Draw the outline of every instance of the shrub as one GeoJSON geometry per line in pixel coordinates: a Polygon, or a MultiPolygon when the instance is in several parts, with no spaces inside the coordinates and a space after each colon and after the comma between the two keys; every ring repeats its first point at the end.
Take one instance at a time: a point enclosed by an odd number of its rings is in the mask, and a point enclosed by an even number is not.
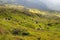
{"type": "Polygon", "coordinates": [[[21,30],[15,29],[13,29],[12,32],[12,34],[17,35],[19,35],[20,31],[21,30]]]}
{"type": "Polygon", "coordinates": [[[27,32],[22,32],[23,37],[24,36],[28,36],[30,34],[27,32]]]}
{"type": "Polygon", "coordinates": [[[5,20],[10,20],[10,18],[5,18],[5,20]]]}
{"type": "Polygon", "coordinates": [[[50,23],[46,25],[51,26],[53,25],[50,23]]]}
{"type": "Polygon", "coordinates": [[[13,29],[12,32],[13,35],[19,35],[28,36],[30,34],[28,32],[20,29],[13,29]]]}
{"type": "Polygon", "coordinates": [[[41,36],[40,38],[37,38],[37,40],[41,40],[41,36]]]}

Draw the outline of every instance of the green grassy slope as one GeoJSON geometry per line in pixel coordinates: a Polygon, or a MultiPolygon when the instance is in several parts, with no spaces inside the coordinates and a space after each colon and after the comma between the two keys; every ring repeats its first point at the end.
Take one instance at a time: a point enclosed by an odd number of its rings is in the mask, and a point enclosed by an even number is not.
{"type": "MultiPolygon", "coordinates": [[[[43,15],[41,14],[43,13],[39,14],[27,12],[22,12],[19,10],[6,7],[0,7],[0,40],[60,40],[60,21],[59,17],[55,16],[50,16],[52,17],[43,15]]],[[[22,11],[23,11],[23,10],[22,9],[22,11]]]]}

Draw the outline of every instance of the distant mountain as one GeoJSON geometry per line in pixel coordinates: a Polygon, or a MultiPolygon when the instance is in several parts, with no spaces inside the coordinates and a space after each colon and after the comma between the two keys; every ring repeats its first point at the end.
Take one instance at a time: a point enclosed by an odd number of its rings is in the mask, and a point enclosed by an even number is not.
{"type": "Polygon", "coordinates": [[[39,1],[31,0],[5,0],[4,2],[4,0],[0,0],[0,4],[1,2],[2,1],[2,3],[9,4],[13,4],[22,5],[29,8],[33,8],[43,10],[48,10],[48,7],[43,3],[39,1]]]}
{"type": "MultiPolygon", "coordinates": [[[[60,5],[59,4],[56,4],[56,5],[55,4],[53,5],[52,3],[50,4],[50,3],[47,2],[47,0],[43,2],[43,0],[37,0],[37,1],[36,0],[0,0],[0,6],[1,4],[16,4],[16,5],[22,5],[29,8],[39,9],[39,10],[49,10],[50,11],[50,10],[54,10],[54,11],[60,11],[60,8],[59,7],[60,7],[60,5]],[[52,5],[51,4],[52,4],[52,5]]],[[[52,2],[52,1],[51,2],[52,2]]]]}

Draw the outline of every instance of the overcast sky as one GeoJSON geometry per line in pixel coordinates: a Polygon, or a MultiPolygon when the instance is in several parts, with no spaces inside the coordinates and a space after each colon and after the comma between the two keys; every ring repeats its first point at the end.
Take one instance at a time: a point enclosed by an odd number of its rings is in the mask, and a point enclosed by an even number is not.
{"type": "Polygon", "coordinates": [[[60,10],[60,0],[38,0],[44,3],[51,9],[60,10]]]}
{"type": "Polygon", "coordinates": [[[48,8],[55,10],[60,10],[60,0],[30,0],[28,1],[35,2],[33,1],[38,2],[36,1],[41,2],[42,2],[47,5],[48,8]]]}

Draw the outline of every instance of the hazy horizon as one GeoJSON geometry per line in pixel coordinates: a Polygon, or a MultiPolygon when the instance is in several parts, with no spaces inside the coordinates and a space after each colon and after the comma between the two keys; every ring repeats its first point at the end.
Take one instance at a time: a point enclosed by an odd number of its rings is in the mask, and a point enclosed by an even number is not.
{"type": "Polygon", "coordinates": [[[38,1],[34,0],[0,0],[1,1],[8,3],[18,4],[23,5],[27,7],[36,8],[38,9],[49,10],[47,9],[51,10],[55,10],[60,11],[60,0],[36,0],[38,1]]]}

